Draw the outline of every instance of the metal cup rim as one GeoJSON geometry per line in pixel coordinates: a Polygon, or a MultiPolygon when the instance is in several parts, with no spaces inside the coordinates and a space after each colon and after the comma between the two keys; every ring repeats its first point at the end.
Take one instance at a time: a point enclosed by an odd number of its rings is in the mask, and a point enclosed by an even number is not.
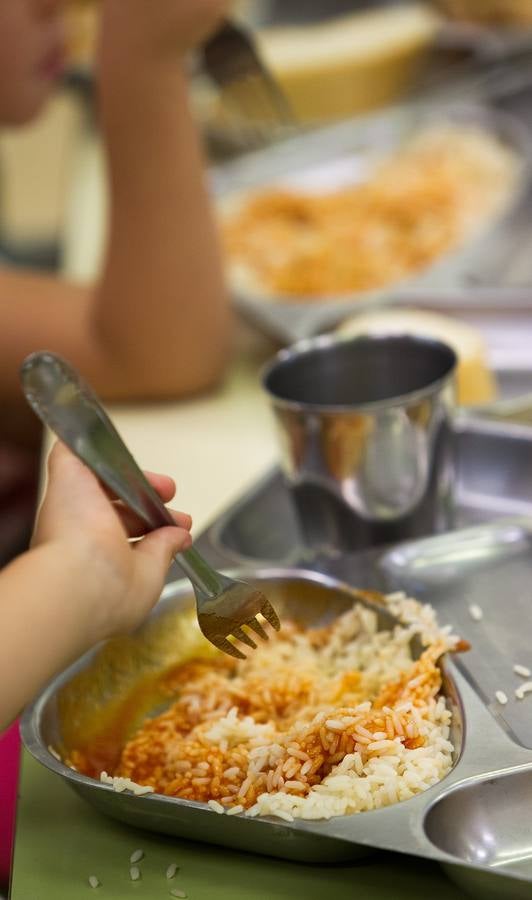
{"type": "Polygon", "coordinates": [[[436,338],[414,335],[404,332],[389,331],[376,334],[370,332],[354,336],[334,334],[321,335],[311,338],[305,338],[277,352],[273,358],[262,368],[261,375],[262,388],[268,395],[274,405],[288,410],[315,413],[351,414],[355,412],[370,413],[377,412],[418,402],[438,392],[455,374],[458,361],[457,354],[451,346],[436,338]],[[431,346],[447,352],[450,356],[449,369],[444,374],[418,389],[379,400],[348,404],[318,403],[283,398],[268,387],[267,380],[279,364],[301,357],[311,352],[329,349],[334,346],[345,344],[357,344],[368,340],[378,343],[399,339],[409,341],[413,344],[431,346]]]}

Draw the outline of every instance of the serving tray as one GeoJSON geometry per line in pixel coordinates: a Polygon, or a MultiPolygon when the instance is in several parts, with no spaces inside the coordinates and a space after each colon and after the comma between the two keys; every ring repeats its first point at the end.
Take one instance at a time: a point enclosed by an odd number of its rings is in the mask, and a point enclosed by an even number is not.
{"type": "MultiPolygon", "coordinates": [[[[532,427],[511,422],[492,421],[468,416],[458,420],[456,430],[457,454],[455,496],[456,496],[454,528],[462,528],[510,516],[532,516],[532,427]]],[[[269,472],[228,510],[217,519],[202,537],[198,546],[210,554],[216,554],[220,564],[247,565],[251,564],[312,565],[329,570],[330,558],[318,560],[304,547],[293,501],[280,470],[276,468],[269,472]]]]}
{"type": "Polygon", "coordinates": [[[187,582],[169,583],[149,622],[129,642],[131,666],[107,653],[102,660],[94,650],[50,685],[24,716],[22,734],[28,750],[102,812],[138,827],[291,859],[328,862],[351,860],[376,848],[429,858],[443,864],[453,878],[478,898],[529,898],[532,891],[532,696],[517,701],[514,690],[523,682],[512,670],[515,663],[532,667],[532,649],[529,624],[532,599],[532,428],[472,422],[458,431],[459,450],[457,524],[470,526],[442,535],[388,548],[377,548],[336,557],[310,559],[298,542],[297,525],[286,489],[278,472],[273,472],[222,516],[197,542],[216,564],[228,567],[238,559],[236,574],[259,582],[276,603],[286,589],[308,592],[309,622],[317,589],[336,583],[389,590],[405,588],[436,607],[441,623],[448,623],[473,645],[468,653],[443,662],[444,687],[453,716],[454,768],[440,783],[409,800],[383,809],[321,821],[221,816],[202,804],[156,795],[139,797],[115,791],[72,770],[50,753],[49,746],[61,747],[65,727],[72,728],[95,699],[94,690],[109,703],[121,677],[153,659],[154,635],[160,635],[164,617],[191,606],[192,596],[187,582]],[[85,683],[73,720],[66,723],[61,699],[75,680],[94,670],[101,675],[85,683]],[[469,610],[476,603],[484,615],[476,621],[469,610]],[[509,702],[501,706],[494,693],[504,690],[509,702]]]}
{"type": "Polygon", "coordinates": [[[415,132],[435,124],[477,125],[512,149],[522,165],[518,188],[503,212],[469,237],[455,250],[440,257],[424,270],[404,281],[388,285],[381,289],[319,299],[270,298],[235,286],[232,292],[235,304],[242,314],[261,330],[278,340],[290,342],[328,330],[350,315],[389,303],[419,303],[444,309],[455,307],[457,296],[469,308],[530,308],[532,304],[532,271],[528,249],[531,230],[528,199],[531,188],[530,152],[532,133],[528,122],[481,102],[430,98],[408,103],[368,117],[361,117],[297,136],[219,167],[212,172],[213,191],[222,214],[250,192],[272,186],[312,189],[324,187],[331,189],[365,179],[377,160],[390,153],[415,132]],[[528,261],[516,284],[509,276],[515,268],[517,252],[528,261]]]}

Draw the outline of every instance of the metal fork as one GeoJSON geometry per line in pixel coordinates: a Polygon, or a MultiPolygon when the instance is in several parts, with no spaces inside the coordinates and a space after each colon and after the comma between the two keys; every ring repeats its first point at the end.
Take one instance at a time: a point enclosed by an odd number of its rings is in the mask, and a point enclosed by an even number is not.
{"type": "MultiPolygon", "coordinates": [[[[119,498],[144,521],[150,530],[163,526],[175,524],[171,515],[140,469],[92,390],[79,374],[60,357],[48,352],[37,352],[28,357],[21,366],[20,374],[23,391],[34,412],[94,473],[119,498]]],[[[278,616],[269,601],[261,591],[242,581],[237,581],[215,571],[195,549],[191,548],[177,555],[175,560],[192,583],[195,594],[199,626],[206,638],[218,648],[228,654],[241,659],[246,656],[229,638],[234,638],[254,649],[257,645],[244,626],[266,641],[269,636],[257,616],[261,615],[277,631],[280,627],[278,616]]]]}
{"type": "Polygon", "coordinates": [[[262,61],[252,36],[248,31],[231,21],[225,21],[221,27],[203,47],[202,60],[204,69],[240,114],[258,128],[259,122],[264,128],[271,127],[293,129],[296,123],[290,104],[277,82],[262,61]]]}

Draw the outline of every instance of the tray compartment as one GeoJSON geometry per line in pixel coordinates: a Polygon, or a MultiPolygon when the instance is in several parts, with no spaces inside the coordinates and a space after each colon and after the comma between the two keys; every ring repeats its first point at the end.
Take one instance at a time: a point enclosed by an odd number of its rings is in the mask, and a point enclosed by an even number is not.
{"type": "Polygon", "coordinates": [[[515,424],[466,419],[457,432],[457,522],[460,527],[499,516],[518,515],[532,515],[532,428],[515,424]]]}
{"type": "MultiPolygon", "coordinates": [[[[461,528],[505,516],[532,515],[532,429],[507,423],[461,420],[456,435],[457,468],[456,475],[456,527],[461,528]]],[[[256,485],[216,522],[206,536],[205,546],[210,545],[228,559],[239,562],[258,561],[289,565],[298,562],[312,562],[312,554],[304,546],[292,497],[281,473],[275,469],[256,485]]]]}
{"type": "Polygon", "coordinates": [[[441,851],[471,865],[467,867],[451,865],[446,866],[451,877],[464,887],[486,898],[529,898],[531,894],[532,864],[532,819],[529,812],[532,807],[532,766],[517,770],[496,774],[455,787],[431,806],[424,820],[424,830],[431,843],[441,851]],[[499,877],[496,881],[472,866],[492,869],[499,877]]]}
{"type": "Polygon", "coordinates": [[[424,826],[428,837],[439,849],[466,862],[493,867],[505,867],[532,877],[532,819],[529,812],[532,807],[532,767],[521,770],[499,774],[454,788],[433,804],[425,819],[424,826]]]}
{"type": "MultiPolygon", "coordinates": [[[[166,594],[146,624],[133,635],[107,644],[103,649],[92,651],[51,684],[24,716],[22,731],[26,747],[44,765],[59,775],[82,797],[105,814],[137,827],[273,856],[308,862],[326,862],[352,860],[379,847],[379,837],[386,832],[386,821],[395,850],[401,850],[401,834],[410,815],[419,815],[440,785],[399,804],[379,810],[326,820],[285,822],[279,819],[220,816],[204,804],[154,794],[141,797],[117,793],[109,786],[75,772],[54,757],[47,748],[51,745],[67,752],[89,732],[96,712],[128,696],[145,673],[152,671],[158,659],[164,659],[164,668],[181,659],[181,646],[186,637],[185,625],[179,626],[185,612],[193,607],[193,600],[188,583],[181,582],[167,587],[166,594]],[[374,822],[373,832],[367,830],[364,823],[369,819],[374,822]]],[[[277,569],[235,573],[256,583],[265,591],[280,614],[286,608],[299,620],[319,627],[352,606],[357,594],[335,579],[313,572],[277,569]],[[339,588],[341,592],[331,595],[330,587],[339,588]]],[[[444,667],[444,687],[453,716],[452,738],[456,748],[455,767],[442,783],[447,783],[457,768],[462,749],[463,709],[452,674],[444,667]]],[[[390,625],[383,616],[379,626],[390,625]]],[[[413,843],[407,851],[416,850],[417,844],[413,843]]]]}
{"type": "Polygon", "coordinates": [[[465,674],[486,707],[515,743],[532,750],[532,717],[527,699],[518,700],[514,692],[524,680],[512,670],[517,663],[532,668],[532,652],[529,627],[532,610],[532,519],[508,519],[489,525],[484,525],[398,546],[383,555],[379,563],[390,585],[398,586],[436,607],[440,621],[451,622],[454,630],[471,641],[471,649],[457,660],[457,665],[465,674]],[[483,613],[481,621],[473,621],[470,610],[473,605],[479,606],[483,613]],[[507,694],[507,705],[499,704],[494,694],[500,690],[507,694]]]}

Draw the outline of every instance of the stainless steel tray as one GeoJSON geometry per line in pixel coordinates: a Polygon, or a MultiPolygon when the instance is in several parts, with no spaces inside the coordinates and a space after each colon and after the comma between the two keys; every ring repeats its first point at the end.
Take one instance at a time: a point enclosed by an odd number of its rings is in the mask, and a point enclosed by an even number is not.
{"type": "MultiPolygon", "coordinates": [[[[319,822],[298,820],[288,823],[273,818],[221,817],[206,805],[157,795],[139,797],[113,791],[111,787],[83,776],[62,764],[46,748],[62,746],[64,725],[73,728],[98,702],[111,703],[126,670],[136,672],[153,664],[153,628],[167,632],[165,617],[193,604],[189,586],[181,582],[166,587],[165,595],[148,624],[129,641],[127,666],[124,670],[123,657],[94,651],[53,682],[25,715],[21,726],[25,745],[37,759],[68,782],[75,791],[103,813],[140,828],[306,862],[330,862],[351,860],[377,848],[425,857],[445,865],[453,877],[481,897],[528,897],[532,888],[532,854],[527,814],[532,797],[532,753],[513,741],[452,660],[443,663],[445,689],[453,716],[453,740],[457,750],[455,767],[440,784],[409,800],[384,809],[319,822]],[[65,722],[63,704],[64,691],[76,684],[75,722],[65,722]]],[[[329,577],[300,569],[237,571],[242,576],[252,579],[271,595],[277,606],[282,602],[284,591],[295,586],[303,595],[310,583],[319,586],[337,582],[329,577]]],[[[308,620],[319,622],[328,610],[314,594],[303,610],[308,620]]],[[[465,599],[453,590],[449,604],[457,617],[465,599]]],[[[352,582],[358,582],[356,565],[352,567],[352,582]]],[[[463,630],[473,638],[473,625],[463,630]]],[[[515,620],[515,632],[519,634],[519,623],[515,620]]]]}
{"type": "Polygon", "coordinates": [[[221,207],[245,192],[269,185],[301,178],[304,173],[322,172],[337,166],[342,173],[355,159],[374,159],[391,150],[415,130],[428,124],[441,121],[477,123],[515,149],[523,163],[522,176],[515,196],[504,213],[456,251],[445,256],[414,278],[380,290],[311,302],[268,299],[238,290],[233,291],[235,304],[246,317],[268,334],[283,341],[291,341],[310,336],[332,327],[350,314],[390,302],[422,302],[426,305],[446,307],[454,303],[458,294],[471,306],[529,308],[532,303],[531,291],[521,284],[507,287],[492,277],[495,268],[509,270],[508,254],[523,243],[523,230],[529,223],[526,199],[530,185],[531,130],[520,119],[480,104],[441,100],[411,103],[370,117],[360,118],[301,135],[223,166],[213,172],[213,188],[221,207]],[[483,272],[489,265],[490,278],[484,277],[483,272]]]}
{"type": "MultiPolygon", "coordinates": [[[[456,434],[457,450],[455,528],[461,528],[510,516],[532,516],[532,428],[525,425],[471,418],[467,417],[457,424],[456,434]]],[[[275,468],[213,523],[202,541],[204,548],[219,554],[221,562],[243,565],[264,562],[287,565],[317,563],[303,546],[295,508],[281,472],[275,468]]],[[[329,566],[328,560],[319,560],[318,565],[329,566]]]]}
{"type": "MultiPolygon", "coordinates": [[[[141,798],[119,793],[62,765],[46,748],[62,744],[61,692],[82,672],[98,665],[95,650],[53,682],[23,717],[22,736],[30,752],[102,812],[135,826],[280,857],[312,862],[331,862],[352,859],[375,848],[425,857],[443,864],[452,878],[478,898],[529,898],[532,893],[532,716],[528,711],[532,698],[514,700],[514,690],[521,681],[511,670],[514,662],[532,666],[532,646],[527,625],[532,598],[532,428],[469,421],[459,432],[458,521],[476,526],[398,546],[312,561],[314,572],[305,567],[288,495],[278,473],[271,473],[216,523],[197,542],[218,566],[259,557],[276,563],[267,568],[265,562],[237,570],[241,576],[259,581],[277,603],[282,603],[286,592],[315,586],[302,613],[312,623],[326,612],[315,591],[331,582],[380,589],[406,588],[436,607],[441,622],[449,622],[473,645],[470,652],[444,663],[444,685],[453,714],[453,738],[457,750],[455,767],[441,783],[412,799],[384,809],[323,821],[284,821],[219,816],[204,805],[153,795],[141,798]],[[469,605],[478,603],[485,613],[480,623],[470,618],[469,605]],[[510,699],[506,706],[499,706],[493,692],[503,689],[510,699]]],[[[181,582],[168,585],[148,624],[129,640],[128,665],[108,654],[95,690],[81,692],[68,728],[76,727],[79,716],[102,696],[111,701],[124,674],[154,664],[153,635],[172,635],[163,618],[193,603],[189,586],[181,582]]]]}

